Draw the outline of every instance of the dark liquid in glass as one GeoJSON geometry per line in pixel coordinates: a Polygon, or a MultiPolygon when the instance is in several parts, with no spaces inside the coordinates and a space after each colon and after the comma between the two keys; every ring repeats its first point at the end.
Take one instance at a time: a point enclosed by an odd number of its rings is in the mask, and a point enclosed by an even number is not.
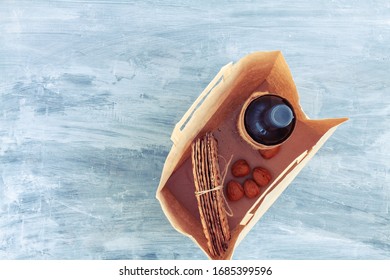
{"type": "Polygon", "coordinates": [[[279,144],[286,140],[291,134],[294,128],[296,119],[291,105],[284,99],[275,95],[264,95],[253,100],[246,109],[244,117],[244,123],[246,131],[252,139],[260,144],[272,146],[279,144]]]}

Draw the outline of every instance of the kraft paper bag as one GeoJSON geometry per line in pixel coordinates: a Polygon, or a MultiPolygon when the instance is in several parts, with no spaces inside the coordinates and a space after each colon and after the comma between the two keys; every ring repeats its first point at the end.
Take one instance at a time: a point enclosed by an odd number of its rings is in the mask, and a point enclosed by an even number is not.
{"type": "MultiPolygon", "coordinates": [[[[209,259],[231,259],[235,249],[250,230],[254,226],[341,123],[345,122],[348,118],[336,118],[317,120],[310,120],[300,107],[298,93],[289,69],[280,50],[270,52],[256,52],[248,55],[234,64],[230,63],[224,66],[193,104],[174,128],[171,138],[173,145],[165,161],[156,195],[166,216],[174,228],[194,241],[202,249],[209,259]],[[258,151],[263,148],[248,140],[242,132],[243,128],[240,122],[243,107],[250,99],[263,94],[273,94],[284,98],[292,105],[295,115],[295,128],[291,135],[280,147],[278,154],[270,159],[264,159],[258,151]],[[205,214],[201,212],[199,204],[206,200],[206,196],[200,199],[196,191],[196,171],[194,165],[194,145],[209,134],[213,135],[217,144],[217,161],[220,179],[218,195],[207,193],[209,206],[204,206],[217,224],[227,220],[229,231],[228,239],[224,239],[220,248],[217,252],[210,247],[211,243],[223,240],[204,231],[210,221],[205,221],[205,214]],[[267,187],[255,198],[243,198],[238,201],[229,201],[226,197],[226,183],[233,179],[230,169],[231,163],[239,159],[245,159],[251,167],[261,166],[270,171],[272,178],[267,187]],[[211,205],[218,205],[212,198],[219,198],[218,213],[211,205]],[[221,202],[222,208],[226,213],[221,213],[221,202]]],[[[199,164],[199,170],[206,170],[214,166],[206,160],[199,164]]]]}

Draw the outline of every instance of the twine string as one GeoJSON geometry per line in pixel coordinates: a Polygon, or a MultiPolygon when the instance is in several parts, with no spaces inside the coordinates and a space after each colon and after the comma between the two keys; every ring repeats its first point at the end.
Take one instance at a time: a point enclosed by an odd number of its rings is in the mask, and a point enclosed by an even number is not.
{"type": "MultiPolygon", "coordinates": [[[[223,188],[224,182],[226,178],[227,172],[228,174],[228,169],[233,158],[233,156],[232,154],[228,162],[226,162],[226,160],[223,156],[219,155],[217,156],[221,158],[224,160],[225,164],[225,168],[223,172],[222,173],[222,179],[221,184],[210,189],[206,190],[199,191],[195,192],[195,195],[198,196],[214,191],[220,190],[223,188]]],[[[233,212],[229,205],[229,204],[225,196],[223,190],[222,192],[222,196],[224,200],[224,202],[227,208],[224,209],[226,213],[229,217],[232,217],[233,216],[233,212]]]]}

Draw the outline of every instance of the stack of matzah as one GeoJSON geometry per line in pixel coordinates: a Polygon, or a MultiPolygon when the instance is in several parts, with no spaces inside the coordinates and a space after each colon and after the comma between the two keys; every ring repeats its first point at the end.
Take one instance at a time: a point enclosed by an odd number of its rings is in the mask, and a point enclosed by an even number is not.
{"type": "Polygon", "coordinates": [[[213,256],[222,256],[228,248],[228,243],[230,239],[230,231],[224,206],[224,202],[222,184],[218,161],[218,157],[217,142],[211,133],[207,133],[203,138],[198,138],[192,145],[192,157],[193,171],[195,186],[195,194],[197,199],[199,212],[204,233],[207,240],[208,249],[213,256]]]}

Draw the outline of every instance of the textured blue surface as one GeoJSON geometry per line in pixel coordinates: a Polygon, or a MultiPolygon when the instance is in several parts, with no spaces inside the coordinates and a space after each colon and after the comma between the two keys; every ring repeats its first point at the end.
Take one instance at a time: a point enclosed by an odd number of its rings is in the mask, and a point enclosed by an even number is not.
{"type": "Polygon", "coordinates": [[[177,233],[168,222],[155,198],[155,194],[164,160],[171,146],[169,137],[174,125],[222,66],[253,51],[281,49],[290,67],[300,94],[302,107],[311,118],[350,117],[350,121],[342,125],[249,234],[236,250],[234,259],[390,259],[390,135],[389,131],[390,99],[390,1],[384,1],[262,1],[135,1],[0,1],[0,259],[206,259],[204,255],[191,240],[177,233]]]}

